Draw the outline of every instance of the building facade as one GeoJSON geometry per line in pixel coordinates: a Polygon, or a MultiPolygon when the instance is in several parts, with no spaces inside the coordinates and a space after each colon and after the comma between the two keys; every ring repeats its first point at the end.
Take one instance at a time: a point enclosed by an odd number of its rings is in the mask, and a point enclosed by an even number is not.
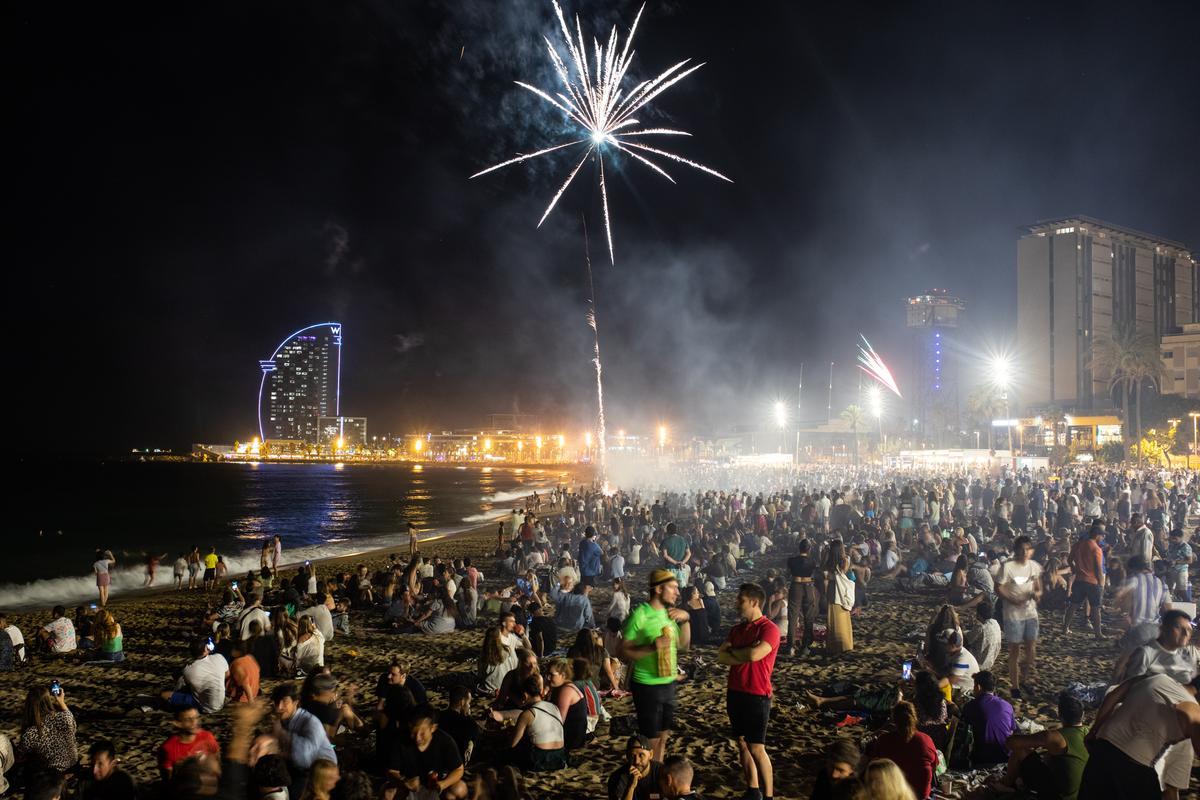
{"type": "Polygon", "coordinates": [[[948,293],[946,289],[933,289],[925,294],[906,298],[906,324],[912,340],[912,357],[911,384],[906,388],[915,430],[927,436],[941,435],[949,428],[958,429],[960,419],[959,377],[956,336],[961,317],[966,309],[965,301],[948,293]]]}
{"type": "Polygon", "coordinates": [[[1169,376],[1162,388],[1162,393],[1178,395],[1192,399],[1200,399],[1200,322],[1181,325],[1180,332],[1165,334],[1161,340],[1161,353],[1169,376]]]}
{"type": "Polygon", "coordinates": [[[367,443],[367,417],[323,416],[318,419],[319,439],[319,445],[338,450],[354,450],[364,447],[367,443]]]}
{"type": "Polygon", "coordinates": [[[320,439],[320,417],[337,417],[340,412],[340,384],[342,337],[342,325],[336,321],[311,325],[293,332],[275,349],[270,358],[259,362],[262,373],[258,401],[259,434],[262,440],[298,440],[308,443],[318,443],[320,439]]]}
{"type": "Polygon", "coordinates": [[[1017,269],[1017,389],[1023,407],[1033,410],[1055,404],[1069,410],[1107,409],[1114,406],[1109,390],[1110,376],[1092,363],[1092,343],[1125,323],[1139,333],[1151,333],[1158,339],[1189,323],[1200,322],[1200,277],[1196,260],[1184,244],[1083,216],[1042,221],[1026,227],[1018,242],[1017,269]]]}

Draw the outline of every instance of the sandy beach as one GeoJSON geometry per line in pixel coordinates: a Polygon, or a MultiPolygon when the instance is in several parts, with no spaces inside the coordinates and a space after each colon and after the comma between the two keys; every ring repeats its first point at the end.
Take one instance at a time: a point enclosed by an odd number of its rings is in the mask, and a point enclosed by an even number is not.
{"type": "MultiPolygon", "coordinates": [[[[0,731],[17,736],[24,693],[29,686],[59,680],[78,719],[80,751],[99,737],[114,739],[128,770],[144,783],[156,779],[155,749],[172,731],[166,712],[136,710],[135,698],[169,688],[186,662],[185,637],[203,613],[207,599],[203,592],[162,591],[113,599],[110,608],[123,628],[127,661],[113,666],[90,666],[69,658],[40,658],[0,681],[0,731]]],[[[867,684],[895,680],[915,645],[905,635],[927,623],[942,599],[941,593],[917,594],[896,591],[889,580],[870,583],[870,604],[854,622],[855,652],[834,662],[819,650],[802,660],[779,657],[774,674],[776,693],[767,744],[776,768],[776,797],[808,797],[825,746],[841,731],[860,739],[868,730],[861,726],[838,730],[829,719],[800,707],[803,690],[822,691],[838,680],[867,684]]],[[[343,685],[357,683],[372,702],[375,680],[395,656],[407,661],[411,674],[424,680],[473,670],[482,639],[482,628],[439,636],[399,635],[383,629],[379,613],[354,612],[352,633],[327,643],[326,659],[343,685]]],[[[679,724],[671,739],[670,751],[685,754],[697,764],[699,789],[709,798],[739,797],[743,789],[725,709],[725,668],[716,664],[716,647],[700,647],[692,653],[704,662],[691,681],[681,686],[679,724]]],[[[1097,643],[1079,630],[1064,638],[1058,624],[1043,613],[1036,689],[1014,704],[1018,715],[1052,722],[1056,693],[1070,681],[1106,680],[1116,652],[1114,643],[1097,643]]],[[[578,766],[556,773],[526,776],[535,797],[603,797],[607,777],[621,761],[626,736],[612,734],[602,722],[595,740],[585,748],[578,766]]],[[[446,558],[470,556],[487,578],[486,587],[497,588],[495,559],[480,557],[495,550],[495,527],[491,524],[424,544],[421,551],[446,558]]],[[[320,562],[321,576],[345,565],[363,563],[374,569],[386,564],[388,552],[407,553],[407,543],[397,542],[395,548],[320,562]]],[[[28,640],[49,620],[49,609],[12,616],[28,640]]],[[[758,559],[754,570],[736,580],[761,579],[769,568],[782,569],[785,553],[758,559]]],[[[230,723],[229,708],[205,719],[203,725],[224,742],[230,723]]],[[[605,702],[615,720],[632,713],[632,701],[628,698],[605,702]]],[[[724,626],[734,621],[734,591],[720,594],[724,626]]],[[[644,593],[645,566],[628,581],[636,600],[644,593]]],[[[598,612],[607,607],[608,591],[603,589],[592,594],[598,612]]],[[[1001,655],[993,671],[1006,675],[1006,655],[1001,655]]],[[[444,706],[444,694],[430,690],[434,706],[444,706]]],[[[264,693],[275,684],[264,681],[264,693]]]]}

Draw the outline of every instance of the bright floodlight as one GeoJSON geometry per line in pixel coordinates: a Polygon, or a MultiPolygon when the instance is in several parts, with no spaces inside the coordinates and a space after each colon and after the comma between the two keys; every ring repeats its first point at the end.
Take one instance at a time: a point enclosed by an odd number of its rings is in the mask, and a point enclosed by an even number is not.
{"type": "Polygon", "coordinates": [[[658,428],[658,441],[660,448],[664,447],[666,443],[667,439],[667,429],[665,425],[660,425],[658,428]]]}
{"type": "Polygon", "coordinates": [[[788,419],[787,408],[784,402],[780,401],[776,401],[773,406],[773,414],[776,425],[781,429],[786,427],[788,419]]]}
{"type": "Polygon", "coordinates": [[[1005,389],[1011,385],[1012,377],[1012,361],[1007,355],[1001,354],[990,357],[989,364],[989,368],[990,378],[993,384],[1000,388],[1005,389]]]}
{"type": "Polygon", "coordinates": [[[882,393],[879,386],[870,386],[867,392],[867,396],[868,406],[872,415],[877,418],[882,417],[882,393]]]}

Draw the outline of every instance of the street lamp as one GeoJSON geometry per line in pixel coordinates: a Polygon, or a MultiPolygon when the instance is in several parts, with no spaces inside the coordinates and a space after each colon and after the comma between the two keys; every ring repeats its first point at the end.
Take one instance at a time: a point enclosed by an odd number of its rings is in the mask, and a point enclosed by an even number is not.
{"type": "MultiPolygon", "coordinates": [[[[989,358],[988,366],[990,383],[1001,391],[1004,404],[1004,413],[1006,420],[1010,418],[1009,399],[1008,391],[1011,385],[1013,373],[1012,360],[1007,354],[997,353],[989,358]]],[[[1012,451],[1012,438],[1011,423],[1006,428],[1009,452],[1012,451]]]]}

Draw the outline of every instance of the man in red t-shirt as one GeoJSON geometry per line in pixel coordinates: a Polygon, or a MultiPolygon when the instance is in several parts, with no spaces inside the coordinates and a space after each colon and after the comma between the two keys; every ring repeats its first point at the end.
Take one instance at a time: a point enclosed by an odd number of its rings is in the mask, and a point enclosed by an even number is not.
{"type": "Polygon", "coordinates": [[[527,554],[532,551],[535,538],[535,531],[533,523],[535,516],[532,513],[526,514],[524,523],[519,527],[519,536],[521,541],[523,552],[527,554]]]}
{"type": "Polygon", "coordinates": [[[194,708],[187,708],[176,711],[174,723],[177,732],[168,738],[159,749],[158,758],[159,767],[164,781],[168,781],[176,764],[190,757],[211,755],[219,757],[220,749],[213,735],[199,726],[200,718],[198,710],[194,708]]]}
{"type": "Polygon", "coordinates": [[[1087,536],[1079,541],[1072,549],[1069,558],[1069,562],[1074,572],[1074,579],[1063,622],[1063,633],[1070,633],[1070,625],[1077,607],[1086,601],[1090,605],[1090,613],[1093,630],[1097,641],[1104,638],[1101,626],[1101,601],[1105,579],[1103,564],[1103,552],[1099,544],[1106,531],[1097,523],[1092,526],[1087,536]]]}
{"type": "Polygon", "coordinates": [[[736,603],[741,622],[732,628],[726,642],[719,647],[718,662],[730,666],[727,694],[727,709],[733,733],[738,739],[740,759],[749,795],[770,800],[773,796],[773,768],[765,746],[765,737],[770,714],[772,690],[771,677],[780,642],[780,632],[777,626],[763,614],[766,596],[762,586],[747,582],[739,588],[736,603]]]}

